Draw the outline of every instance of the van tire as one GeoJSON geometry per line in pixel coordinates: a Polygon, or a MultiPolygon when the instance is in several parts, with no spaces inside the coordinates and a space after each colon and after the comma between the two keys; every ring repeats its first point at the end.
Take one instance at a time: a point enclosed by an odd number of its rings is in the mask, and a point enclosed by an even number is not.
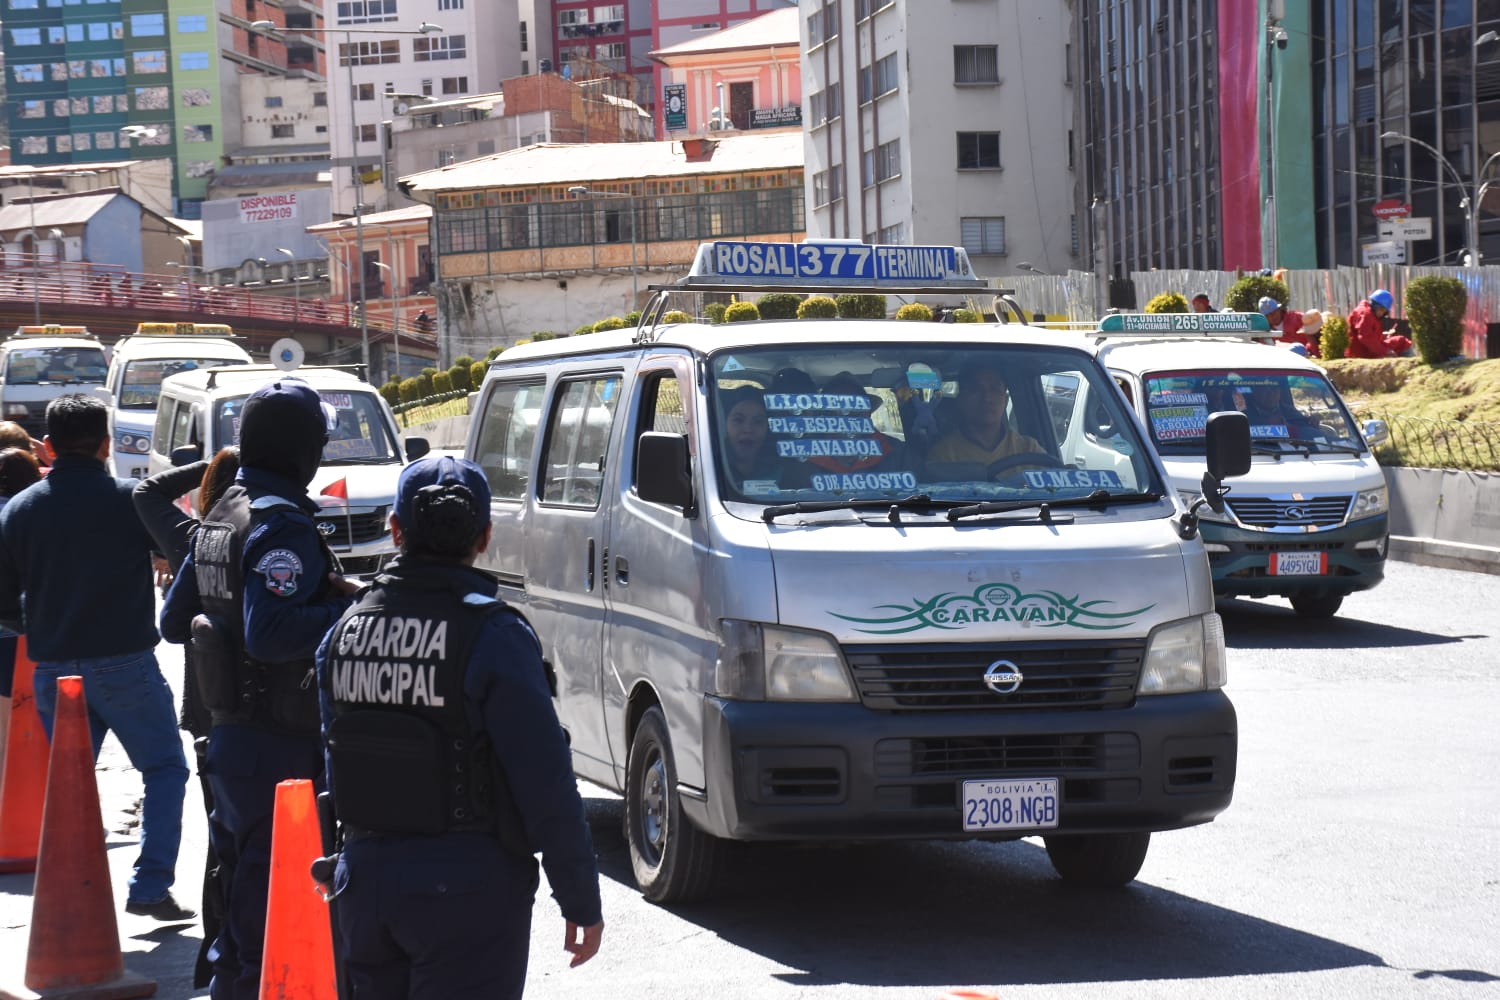
{"type": "Polygon", "coordinates": [[[664,715],[658,706],[646,710],[634,734],[628,758],[625,795],[625,824],[631,865],[635,879],[645,899],[658,903],[682,903],[702,898],[716,880],[722,856],[722,843],[693,825],[683,813],[676,786],[677,777],[664,715]]]}
{"type": "Polygon", "coordinates": [[[1056,872],[1066,882],[1084,887],[1107,888],[1124,886],[1133,880],[1140,871],[1148,851],[1151,836],[1149,832],[1131,832],[1048,836],[1044,838],[1047,854],[1056,872]]]}
{"type": "Polygon", "coordinates": [[[1299,616],[1320,619],[1327,619],[1336,615],[1344,598],[1344,594],[1323,594],[1319,595],[1298,595],[1289,598],[1292,607],[1299,616]]]}

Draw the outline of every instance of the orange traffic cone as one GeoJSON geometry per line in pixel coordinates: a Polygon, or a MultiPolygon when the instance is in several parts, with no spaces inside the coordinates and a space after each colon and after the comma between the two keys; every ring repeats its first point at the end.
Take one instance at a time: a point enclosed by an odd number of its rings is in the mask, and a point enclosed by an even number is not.
{"type": "Polygon", "coordinates": [[[0,985],[0,1000],[41,997],[112,1000],[153,996],[157,983],[124,970],[107,858],[82,677],[59,677],[53,743],[34,888],[32,917],[23,989],[0,985]]]}
{"type": "Polygon", "coordinates": [[[7,743],[0,785],[0,873],[30,872],[36,867],[48,770],[48,745],[45,731],[35,705],[33,682],[35,664],[27,655],[25,638],[21,637],[17,644],[7,743]]]}
{"type": "Polygon", "coordinates": [[[323,854],[312,781],[294,778],[277,784],[273,823],[267,918],[261,965],[260,1000],[338,1000],[329,908],[311,874],[311,865],[323,854]]]}

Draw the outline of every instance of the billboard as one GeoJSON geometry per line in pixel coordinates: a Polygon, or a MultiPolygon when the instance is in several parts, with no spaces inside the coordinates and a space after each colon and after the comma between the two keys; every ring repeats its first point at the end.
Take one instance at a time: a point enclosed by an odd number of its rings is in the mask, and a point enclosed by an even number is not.
{"type": "Polygon", "coordinates": [[[203,240],[203,266],[210,270],[240,266],[244,261],[263,257],[271,263],[283,263],[288,259],[278,248],[291,249],[300,261],[327,256],[320,243],[306,232],[307,227],[331,221],[331,188],[320,188],[273,192],[208,200],[202,204],[203,240]]]}

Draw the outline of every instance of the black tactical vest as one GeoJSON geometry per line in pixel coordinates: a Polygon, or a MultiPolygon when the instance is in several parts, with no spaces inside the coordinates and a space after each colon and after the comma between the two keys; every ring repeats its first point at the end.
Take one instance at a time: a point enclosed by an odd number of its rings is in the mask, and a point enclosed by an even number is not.
{"type": "Polygon", "coordinates": [[[492,831],[507,849],[520,856],[531,856],[518,810],[495,760],[489,736],[472,724],[463,685],[464,674],[480,630],[492,613],[519,614],[491,595],[473,592],[475,573],[458,567],[398,563],[364,592],[331,632],[320,682],[332,706],[333,719],[326,733],[335,810],[345,830],[369,834],[437,834],[462,831],[492,831]]]}
{"type": "MultiPolygon", "coordinates": [[[[244,544],[252,530],[274,511],[300,511],[296,504],[283,500],[252,508],[250,496],[242,484],[233,484],[198,526],[192,540],[193,564],[205,623],[196,618],[193,627],[194,664],[205,705],[210,709],[215,723],[242,722],[265,724],[297,733],[316,733],[320,725],[312,657],[271,664],[257,661],[247,653],[244,629],[244,544]]],[[[319,537],[331,570],[338,564],[319,537]]]]}

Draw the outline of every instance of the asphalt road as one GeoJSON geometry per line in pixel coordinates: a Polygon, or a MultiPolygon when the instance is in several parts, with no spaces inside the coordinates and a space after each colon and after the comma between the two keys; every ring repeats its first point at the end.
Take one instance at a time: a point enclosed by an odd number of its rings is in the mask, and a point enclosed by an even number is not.
{"type": "MultiPolygon", "coordinates": [[[[1240,716],[1240,766],[1235,803],[1215,824],[1157,836],[1138,881],[1111,893],[1068,888],[1055,879],[1040,844],[905,843],[830,847],[760,846],[738,850],[734,873],[715,902],[668,910],[643,902],[631,883],[617,798],[584,787],[604,879],[606,930],[601,955],[579,970],[566,969],[562,922],[544,886],[536,906],[529,998],[780,998],[933,1000],[960,986],[1005,998],[1390,997],[1500,997],[1500,748],[1493,718],[1500,710],[1496,616],[1500,578],[1393,563],[1381,588],[1349,598],[1339,619],[1322,622],[1299,620],[1281,600],[1222,604],[1230,648],[1230,690],[1240,716]]],[[[164,928],[121,914],[128,967],[159,979],[164,1000],[198,997],[186,980],[197,928],[164,928]]],[[[0,875],[0,969],[7,968],[25,922],[29,877],[0,875]]],[[[138,781],[105,751],[105,823],[125,831],[138,781]]],[[[194,898],[201,814],[190,810],[180,875],[183,897],[194,898]]],[[[116,833],[110,840],[118,896],[133,852],[133,837],[116,833]]],[[[181,675],[166,646],[161,653],[169,678],[181,675]]]]}

